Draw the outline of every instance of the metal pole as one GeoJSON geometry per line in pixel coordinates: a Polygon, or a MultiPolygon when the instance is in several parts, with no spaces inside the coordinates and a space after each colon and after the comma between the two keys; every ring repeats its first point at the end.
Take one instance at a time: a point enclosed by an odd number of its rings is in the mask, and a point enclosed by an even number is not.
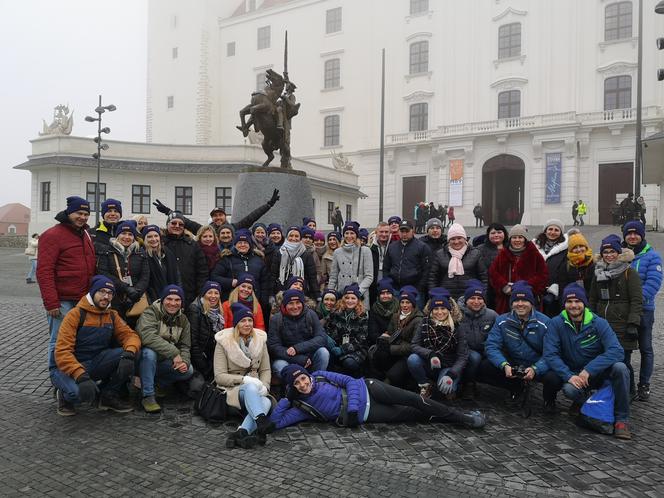
{"type": "Polygon", "coordinates": [[[638,37],[637,85],[637,97],[636,110],[637,114],[636,119],[636,143],[634,173],[634,189],[635,197],[640,196],[642,160],[642,148],[641,144],[642,128],[642,70],[643,48],[643,0],[639,0],[638,25],[639,32],[638,37]]]}
{"type": "MultiPolygon", "coordinates": [[[[97,155],[97,171],[96,190],[95,194],[96,216],[96,225],[99,225],[100,219],[100,185],[101,153],[101,112],[98,112],[98,128],[97,155]]],[[[102,97],[103,96],[99,95],[99,109],[102,105],[102,97]]]]}
{"type": "Polygon", "coordinates": [[[385,103],[385,50],[383,47],[382,52],[382,63],[381,86],[381,107],[380,130],[380,156],[379,179],[379,221],[384,221],[383,215],[384,201],[384,138],[385,134],[384,125],[385,103]]]}

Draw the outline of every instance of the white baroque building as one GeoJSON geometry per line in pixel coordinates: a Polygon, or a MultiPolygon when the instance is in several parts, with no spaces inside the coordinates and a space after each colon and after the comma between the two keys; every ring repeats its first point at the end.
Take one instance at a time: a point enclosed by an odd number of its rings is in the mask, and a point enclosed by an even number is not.
{"type": "MultiPolygon", "coordinates": [[[[172,0],[150,0],[149,29],[147,139],[154,142],[203,145],[244,143],[238,129],[238,110],[248,102],[250,91],[260,86],[266,68],[283,71],[284,33],[288,29],[288,70],[302,108],[293,122],[292,155],[316,163],[332,164],[331,152],[340,152],[354,164],[361,190],[369,196],[359,201],[358,220],[367,225],[378,221],[381,61],[381,48],[386,52],[385,184],[385,216],[396,213],[411,217],[414,203],[421,200],[456,206],[457,220],[471,223],[473,206],[480,202],[489,220],[508,221],[518,212],[526,223],[539,224],[554,216],[571,223],[571,204],[581,198],[588,204],[588,222],[610,223],[610,207],[634,188],[634,171],[637,70],[638,0],[242,0],[183,2],[172,0]]],[[[662,130],[664,89],[654,75],[664,62],[653,41],[664,33],[664,17],[654,14],[655,0],[644,0],[643,105],[643,138],[662,130]]],[[[648,221],[653,220],[660,202],[659,185],[647,185],[640,188],[649,208],[648,221]]]]}

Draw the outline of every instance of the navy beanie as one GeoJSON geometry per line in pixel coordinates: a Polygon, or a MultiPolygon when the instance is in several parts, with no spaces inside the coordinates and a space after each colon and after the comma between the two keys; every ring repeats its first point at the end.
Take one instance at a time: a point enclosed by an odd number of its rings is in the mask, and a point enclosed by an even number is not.
{"type": "Polygon", "coordinates": [[[136,221],[132,220],[122,220],[116,224],[114,231],[114,236],[117,237],[121,233],[127,231],[131,233],[134,237],[138,237],[137,225],[136,221]]]}
{"type": "Polygon", "coordinates": [[[431,310],[436,307],[444,307],[449,310],[451,310],[451,304],[450,300],[451,296],[450,292],[446,288],[440,287],[435,287],[429,290],[429,294],[430,300],[429,305],[429,309],[431,310]]]}
{"type": "Polygon", "coordinates": [[[402,220],[399,216],[392,216],[388,218],[388,224],[390,224],[395,223],[400,224],[402,220]]]}
{"type": "Polygon", "coordinates": [[[207,281],[202,285],[200,296],[204,296],[208,291],[213,289],[218,291],[221,295],[222,289],[221,291],[221,286],[218,282],[214,281],[207,281]]]}
{"type": "Polygon", "coordinates": [[[377,282],[377,289],[379,294],[385,291],[389,291],[393,296],[395,293],[393,282],[391,278],[386,277],[381,279],[377,282]]]}
{"type": "Polygon", "coordinates": [[[584,288],[575,282],[573,282],[565,287],[563,291],[562,298],[563,303],[567,301],[567,299],[574,298],[579,300],[583,302],[586,307],[588,306],[588,300],[584,288]]]}
{"type": "Polygon", "coordinates": [[[86,200],[80,197],[76,196],[71,196],[66,198],[66,214],[71,214],[78,211],[84,211],[90,214],[90,203],[86,200]]]}
{"type": "Polygon", "coordinates": [[[344,225],[342,231],[343,235],[344,234],[348,231],[353,231],[359,238],[359,227],[360,227],[358,223],[353,221],[347,221],[344,225]]]}
{"type": "Polygon", "coordinates": [[[254,288],[256,287],[255,283],[255,279],[253,275],[250,273],[245,272],[240,274],[237,279],[237,286],[238,286],[244,283],[250,284],[254,288]]]}
{"type": "Polygon", "coordinates": [[[165,286],[162,290],[160,294],[160,300],[163,301],[167,297],[174,294],[179,296],[184,303],[184,293],[183,289],[179,286],[174,284],[170,284],[165,286]]]}
{"type": "Polygon", "coordinates": [[[413,306],[417,306],[417,299],[418,293],[417,289],[413,286],[409,285],[402,287],[399,293],[399,301],[406,299],[411,302],[413,306]]]}
{"type": "Polygon", "coordinates": [[[367,229],[365,228],[360,228],[358,232],[359,236],[360,239],[366,241],[364,242],[368,241],[369,233],[367,229]]]}
{"type": "Polygon", "coordinates": [[[310,217],[303,217],[303,224],[305,227],[309,223],[311,222],[316,223],[315,219],[310,217]]]}
{"type": "Polygon", "coordinates": [[[512,291],[510,297],[510,305],[517,300],[525,300],[530,302],[534,306],[538,305],[537,304],[531,287],[525,280],[521,280],[514,283],[512,287],[512,291]]]}
{"type": "Polygon", "coordinates": [[[311,375],[306,368],[295,363],[291,363],[283,368],[280,373],[281,375],[283,384],[289,388],[294,388],[294,382],[300,375],[304,374],[311,377],[311,375]]]}
{"type": "Polygon", "coordinates": [[[606,249],[610,248],[615,250],[619,255],[622,251],[621,242],[619,235],[611,234],[603,239],[601,243],[600,250],[600,254],[606,249]]]}
{"type": "Polygon", "coordinates": [[[253,319],[253,314],[251,310],[241,303],[237,302],[231,304],[231,309],[233,316],[233,327],[236,327],[239,322],[244,318],[248,317],[253,319]]]}
{"type": "Polygon", "coordinates": [[[266,232],[267,234],[268,230],[265,224],[260,222],[256,222],[251,228],[252,235],[253,234],[255,234],[257,228],[263,228],[266,232]]]}
{"type": "Polygon", "coordinates": [[[115,294],[115,287],[111,279],[105,276],[101,275],[97,275],[92,278],[90,285],[89,293],[92,298],[95,293],[102,289],[106,289],[110,290],[115,294]]]}
{"type": "Polygon", "coordinates": [[[304,288],[305,284],[305,282],[304,278],[296,275],[292,275],[292,276],[288,278],[285,284],[285,289],[290,289],[294,283],[299,282],[300,282],[303,288],[304,288]]]}
{"type": "Polygon", "coordinates": [[[335,299],[337,299],[340,297],[335,289],[327,288],[323,290],[323,291],[321,294],[321,298],[324,299],[326,295],[330,294],[334,295],[335,299]]]}
{"type": "Polygon", "coordinates": [[[306,226],[301,227],[301,233],[302,237],[308,236],[309,237],[313,239],[315,235],[315,230],[314,230],[310,228],[305,225],[306,226]]]}
{"type": "Polygon", "coordinates": [[[465,290],[464,295],[464,300],[468,300],[470,297],[475,296],[482,297],[480,298],[485,299],[484,292],[485,290],[483,285],[480,281],[475,279],[472,279],[467,281],[465,290]]]}
{"type": "Polygon", "coordinates": [[[120,201],[115,199],[110,198],[105,200],[105,201],[101,203],[101,212],[103,217],[111,208],[115,208],[122,217],[122,205],[120,201]]]}
{"type": "Polygon", "coordinates": [[[340,243],[342,239],[342,235],[338,232],[334,231],[330,231],[327,236],[327,240],[328,240],[332,237],[337,238],[335,239],[340,243]]]}
{"type": "Polygon", "coordinates": [[[346,286],[343,291],[343,295],[352,294],[354,295],[359,299],[363,298],[358,284],[357,283],[353,283],[351,284],[346,286]]]}
{"type": "Polygon", "coordinates": [[[305,301],[305,297],[303,292],[299,290],[295,289],[289,289],[283,292],[283,304],[284,306],[291,302],[296,301],[300,301],[304,305],[305,301]]]}
{"type": "Polygon", "coordinates": [[[630,221],[626,223],[623,227],[623,238],[630,232],[636,232],[643,240],[645,237],[645,227],[641,221],[630,221]]]}
{"type": "Polygon", "coordinates": [[[239,229],[235,234],[234,242],[233,243],[234,245],[242,241],[246,242],[251,246],[253,242],[252,240],[252,236],[251,232],[247,229],[239,229]]]}
{"type": "Polygon", "coordinates": [[[277,223],[272,223],[268,225],[267,230],[268,235],[275,231],[279,231],[282,235],[283,237],[283,233],[281,225],[277,223]]]}
{"type": "Polygon", "coordinates": [[[148,225],[146,225],[142,230],[141,232],[143,237],[145,238],[149,232],[153,231],[157,233],[161,236],[161,230],[159,226],[152,224],[148,225]]]}
{"type": "Polygon", "coordinates": [[[292,231],[297,231],[300,236],[302,236],[302,232],[301,227],[297,226],[289,226],[286,231],[286,236],[292,231]]]}

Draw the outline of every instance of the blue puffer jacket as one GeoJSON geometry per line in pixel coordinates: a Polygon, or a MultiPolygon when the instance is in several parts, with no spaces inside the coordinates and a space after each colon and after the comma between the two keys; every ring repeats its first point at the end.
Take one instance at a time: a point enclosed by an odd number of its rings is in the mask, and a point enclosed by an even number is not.
{"type": "Polygon", "coordinates": [[[537,375],[541,375],[550,370],[542,355],[544,339],[550,319],[545,315],[537,311],[533,311],[523,330],[521,328],[521,323],[515,312],[511,312],[498,316],[488,335],[485,346],[487,359],[496,367],[501,369],[507,364],[514,366],[520,365],[526,367],[532,366],[536,371],[537,375]]]}
{"type": "Polygon", "coordinates": [[[635,258],[630,266],[638,271],[642,284],[643,298],[643,310],[647,310],[651,311],[655,309],[655,297],[661,286],[663,277],[662,272],[662,259],[659,253],[648,244],[647,243],[641,251],[635,254],[635,258]]]}
{"type": "Polygon", "coordinates": [[[594,314],[586,308],[583,323],[579,333],[569,319],[566,310],[550,320],[544,344],[544,357],[550,368],[555,371],[564,382],[568,381],[570,377],[585,369],[592,377],[601,373],[615,363],[623,361],[624,357],[624,351],[618,340],[616,335],[606,320],[594,314]]]}
{"type": "MultiPolygon", "coordinates": [[[[368,393],[364,378],[356,379],[346,375],[325,371],[317,371],[310,374],[314,378],[320,375],[330,382],[318,382],[314,380],[311,393],[307,395],[299,395],[299,399],[316,408],[330,423],[337,419],[341,411],[342,393],[341,388],[346,388],[348,399],[347,413],[358,413],[358,421],[363,423],[368,399],[368,393]]],[[[291,406],[290,400],[282,397],[270,416],[271,421],[275,423],[277,430],[307,420],[311,420],[311,416],[298,408],[291,406]]]]}
{"type": "Polygon", "coordinates": [[[327,336],[315,312],[304,306],[303,314],[293,317],[277,313],[271,317],[268,338],[268,347],[271,360],[283,360],[304,366],[307,360],[320,348],[326,346],[327,336]],[[293,346],[298,353],[294,356],[289,356],[286,351],[293,346]]]}

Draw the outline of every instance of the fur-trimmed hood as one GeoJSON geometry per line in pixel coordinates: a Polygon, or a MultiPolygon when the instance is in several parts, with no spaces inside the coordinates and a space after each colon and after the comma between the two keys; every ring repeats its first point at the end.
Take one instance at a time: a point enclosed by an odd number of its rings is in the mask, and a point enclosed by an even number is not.
{"type": "Polygon", "coordinates": [[[253,331],[254,335],[249,345],[249,350],[250,358],[242,351],[238,343],[234,338],[234,328],[227,328],[216,333],[215,338],[217,344],[223,347],[229,360],[233,363],[243,368],[248,368],[255,364],[259,363],[265,346],[267,341],[267,335],[264,331],[254,328],[253,331]]]}
{"type": "Polygon", "coordinates": [[[552,248],[547,255],[542,248],[538,245],[536,238],[533,243],[540,253],[545,261],[549,258],[553,256],[562,252],[567,252],[568,248],[569,240],[569,235],[571,234],[572,230],[567,233],[563,234],[564,241],[559,243],[552,247],[552,248]]]}
{"type": "MultiPolygon", "coordinates": [[[[631,263],[635,257],[634,253],[631,249],[627,248],[623,248],[616,261],[623,263],[631,263]]],[[[596,263],[602,261],[601,253],[596,253],[594,257],[594,262],[596,263]]]]}

